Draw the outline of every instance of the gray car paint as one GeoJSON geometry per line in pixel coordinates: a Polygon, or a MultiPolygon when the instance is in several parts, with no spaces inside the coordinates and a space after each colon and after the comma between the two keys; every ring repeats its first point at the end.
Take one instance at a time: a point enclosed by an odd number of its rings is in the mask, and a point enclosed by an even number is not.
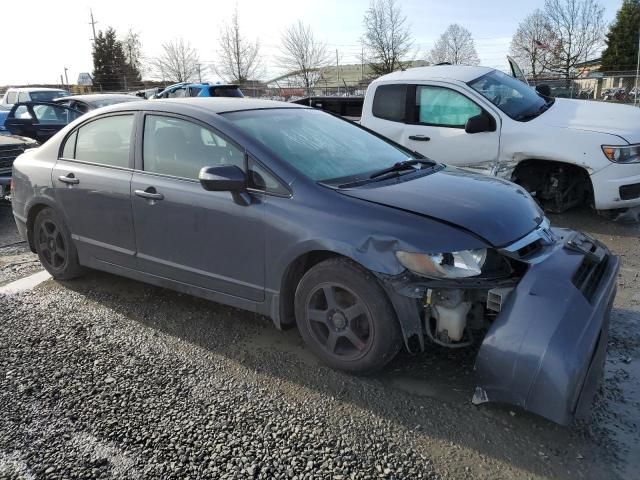
{"type": "MultiPolygon", "coordinates": [[[[389,281],[406,273],[395,257],[395,251],[438,252],[502,246],[516,241],[540,224],[542,214],[529,197],[520,193],[518,186],[448,168],[422,178],[384,181],[367,188],[342,191],[311,181],[217,113],[227,111],[278,108],[304,108],[281,103],[243,99],[215,99],[199,98],[123,104],[86,115],[65,128],[38,150],[21,155],[15,164],[14,216],[20,230],[31,242],[30,221],[41,204],[57,208],[71,227],[82,264],[268,315],[279,328],[291,322],[292,288],[286,289],[288,275],[301,266],[299,260],[317,251],[349,257],[377,275],[393,303],[410,352],[425,348],[419,311],[420,299],[408,295],[389,281]],[[237,202],[229,192],[205,192],[196,182],[142,173],[142,121],[144,112],[164,112],[211,125],[269,168],[290,190],[291,196],[249,192],[250,203],[237,202]],[[57,160],[64,137],[79,125],[112,112],[136,112],[137,123],[130,167],[107,174],[98,167],[80,162],[57,160]],[[87,186],[71,209],[63,199],[79,186],[57,185],[56,177],[73,173],[87,186]],[[132,195],[132,191],[151,187],[164,194],[164,200],[155,202],[132,195]],[[443,191],[457,193],[443,199],[443,191]],[[111,221],[109,232],[102,228],[111,221]]],[[[580,395],[585,383],[578,380],[588,368],[598,372],[586,354],[606,326],[606,309],[616,293],[610,289],[618,268],[614,257],[598,290],[598,301],[588,306],[570,282],[579,254],[566,255],[561,240],[556,246],[558,253],[530,268],[485,338],[477,362],[481,390],[487,399],[510,402],[562,423],[575,409],[565,409],[560,416],[558,406],[580,395]],[[556,384],[539,380],[558,371],[566,381],[567,387],[558,391],[556,384]],[[579,328],[582,318],[593,318],[593,328],[579,328]],[[509,369],[521,363],[523,375],[514,375],[509,369]],[[547,402],[537,401],[554,395],[559,399],[547,402]],[[537,332],[564,332],[557,337],[537,332]]]]}

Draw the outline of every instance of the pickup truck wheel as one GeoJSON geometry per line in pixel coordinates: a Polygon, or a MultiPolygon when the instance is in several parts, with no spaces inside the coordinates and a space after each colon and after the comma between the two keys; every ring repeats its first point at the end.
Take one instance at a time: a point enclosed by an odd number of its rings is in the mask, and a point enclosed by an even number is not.
{"type": "Polygon", "coordinates": [[[305,342],[314,353],[331,367],[353,373],[362,374],[372,373],[380,369],[395,357],[401,346],[401,335],[395,313],[385,293],[373,275],[354,263],[346,259],[330,259],[316,265],[303,276],[297,288],[295,299],[295,311],[298,328],[305,342]]]}
{"type": "Polygon", "coordinates": [[[83,270],[79,263],[76,248],[72,241],[70,233],[64,222],[56,211],[50,208],[45,208],[38,213],[34,222],[34,242],[40,261],[44,267],[55,279],[68,280],[79,276],[83,270]]]}

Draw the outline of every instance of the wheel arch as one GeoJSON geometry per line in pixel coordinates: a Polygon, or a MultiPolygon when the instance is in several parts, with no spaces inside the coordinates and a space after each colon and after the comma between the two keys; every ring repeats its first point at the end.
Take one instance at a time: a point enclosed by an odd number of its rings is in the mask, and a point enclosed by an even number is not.
{"type": "Polygon", "coordinates": [[[400,327],[404,344],[408,351],[412,353],[423,351],[425,346],[422,334],[422,326],[418,303],[416,299],[405,297],[393,291],[391,287],[380,280],[380,275],[350,255],[333,250],[321,249],[313,249],[300,254],[293,259],[286,267],[282,276],[277,306],[278,314],[273,316],[274,322],[278,328],[289,328],[295,325],[295,316],[294,305],[296,289],[304,274],[320,262],[333,258],[344,258],[354,263],[364,269],[373,273],[387,297],[395,314],[395,320],[400,327]]]}
{"type": "Polygon", "coordinates": [[[511,181],[526,186],[527,181],[540,179],[542,175],[556,168],[564,168],[582,177],[588,191],[588,197],[587,202],[592,205],[594,200],[593,191],[593,185],[591,177],[592,172],[587,166],[560,160],[537,158],[536,157],[525,158],[517,162],[512,171],[511,176],[511,181]]]}

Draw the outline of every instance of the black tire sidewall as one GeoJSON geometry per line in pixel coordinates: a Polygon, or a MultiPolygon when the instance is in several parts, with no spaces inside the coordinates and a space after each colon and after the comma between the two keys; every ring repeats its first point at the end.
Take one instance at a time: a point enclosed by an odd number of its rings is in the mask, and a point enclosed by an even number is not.
{"type": "Polygon", "coordinates": [[[60,215],[52,208],[45,208],[38,213],[34,222],[33,239],[36,250],[41,263],[47,271],[51,274],[53,278],[61,280],[68,280],[76,277],[82,273],[82,268],[79,263],[76,249],[69,230],[60,215]],[[39,247],[39,238],[40,226],[46,220],[53,222],[59,230],[65,243],[66,249],[66,257],[64,265],[60,268],[56,269],[49,265],[45,258],[44,259],[39,247]]]}
{"type": "Polygon", "coordinates": [[[401,334],[395,312],[385,292],[374,275],[354,262],[343,258],[325,260],[310,269],[299,282],[295,297],[295,314],[298,328],[307,346],[325,363],[333,368],[359,374],[368,374],[379,370],[395,357],[402,345],[401,334]],[[306,306],[313,291],[322,283],[342,285],[353,291],[364,303],[370,314],[373,339],[364,356],[355,360],[339,359],[327,353],[317,341],[310,330],[306,314],[306,306]]]}

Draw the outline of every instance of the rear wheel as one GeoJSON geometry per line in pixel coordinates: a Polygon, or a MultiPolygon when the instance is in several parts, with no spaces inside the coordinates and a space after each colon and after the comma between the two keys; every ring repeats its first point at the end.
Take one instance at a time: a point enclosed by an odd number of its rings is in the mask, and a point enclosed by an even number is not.
{"type": "Polygon", "coordinates": [[[68,280],[79,276],[83,270],[78,261],[77,252],[68,229],[58,213],[50,208],[45,208],[36,215],[33,232],[35,247],[42,265],[55,279],[68,280]]]}
{"type": "Polygon", "coordinates": [[[385,293],[373,275],[354,263],[346,259],[330,259],[316,265],[303,276],[296,291],[295,308],[297,325],[305,342],[313,352],[331,367],[359,374],[370,373],[380,369],[395,357],[401,346],[401,335],[395,313],[385,293]]]}

